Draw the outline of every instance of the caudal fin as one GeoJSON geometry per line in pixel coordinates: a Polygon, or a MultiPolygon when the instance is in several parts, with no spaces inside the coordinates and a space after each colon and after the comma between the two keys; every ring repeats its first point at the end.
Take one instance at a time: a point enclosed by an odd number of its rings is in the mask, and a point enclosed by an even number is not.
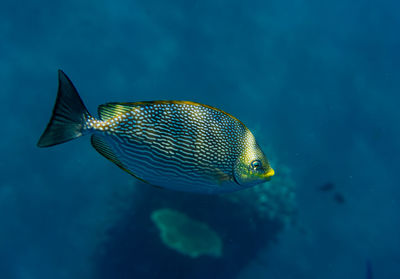
{"type": "Polygon", "coordinates": [[[63,71],[59,69],[58,74],[59,83],[57,97],[51,118],[44,132],[40,138],[37,144],[40,147],[47,147],[59,144],[73,139],[82,136],[82,132],[86,121],[90,116],[78,93],[73,84],[63,71]]]}

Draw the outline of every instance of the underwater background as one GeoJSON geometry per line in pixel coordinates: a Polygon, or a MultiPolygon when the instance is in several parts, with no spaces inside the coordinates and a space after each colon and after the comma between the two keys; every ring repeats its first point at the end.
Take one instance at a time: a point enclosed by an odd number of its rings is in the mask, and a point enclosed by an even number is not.
{"type": "MultiPolygon", "coordinates": [[[[265,1],[183,0],[161,1],[150,0],[22,1],[2,0],[0,4],[0,94],[1,108],[0,257],[0,279],[61,278],[308,278],[400,278],[400,191],[398,179],[400,150],[400,53],[400,5],[394,1],[359,0],[349,1],[265,1]],[[92,148],[88,136],[48,149],[40,149],[35,146],[50,116],[57,90],[57,69],[63,69],[75,84],[90,112],[95,113],[101,103],[152,100],[189,100],[214,106],[230,113],[244,122],[253,132],[268,156],[277,174],[269,183],[233,194],[209,196],[156,189],[140,183],[103,158],[92,148]],[[206,226],[214,232],[221,245],[214,253],[194,256],[170,247],[161,239],[160,228],[151,216],[163,209],[169,209],[206,226]]],[[[201,242],[195,232],[186,231],[184,237],[201,242]]]]}

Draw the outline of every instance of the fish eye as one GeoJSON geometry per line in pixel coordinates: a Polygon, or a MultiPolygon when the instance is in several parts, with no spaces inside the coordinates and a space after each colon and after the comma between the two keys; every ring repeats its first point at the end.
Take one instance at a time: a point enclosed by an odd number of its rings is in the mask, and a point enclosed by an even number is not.
{"type": "Polygon", "coordinates": [[[262,168],[262,164],[260,160],[253,160],[251,163],[251,167],[255,170],[260,170],[262,168]]]}

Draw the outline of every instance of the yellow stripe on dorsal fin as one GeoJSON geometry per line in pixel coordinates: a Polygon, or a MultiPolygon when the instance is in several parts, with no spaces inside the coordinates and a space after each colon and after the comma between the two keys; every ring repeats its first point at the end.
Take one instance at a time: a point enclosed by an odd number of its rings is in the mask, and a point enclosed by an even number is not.
{"type": "Polygon", "coordinates": [[[130,102],[115,102],[103,104],[98,107],[98,113],[101,119],[106,120],[122,114],[131,111],[135,107],[158,104],[183,104],[195,106],[200,106],[205,107],[209,109],[217,111],[237,121],[247,128],[242,122],[232,115],[220,109],[211,106],[190,101],[169,100],[160,100],[158,101],[152,101],[130,102]]]}
{"type": "Polygon", "coordinates": [[[145,183],[149,184],[151,183],[149,183],[143,179],[137,176],[132,172],[126,168],[123,164],[117,157],[112,149],[103,137],[98,135],[92,135],[91,139],[91,143],[94,148],[102,155],[122,169],[137,179],[145,183]]]}
{"type": "Polygon", "coordinates": [[[105,103],[107,104],[103,104],[98,107],[98,114],[101,120],[105,121],[116,117],[124,114],[131,111],[133,107],[132,105],[128,105],[120,103],[105,103]]]}

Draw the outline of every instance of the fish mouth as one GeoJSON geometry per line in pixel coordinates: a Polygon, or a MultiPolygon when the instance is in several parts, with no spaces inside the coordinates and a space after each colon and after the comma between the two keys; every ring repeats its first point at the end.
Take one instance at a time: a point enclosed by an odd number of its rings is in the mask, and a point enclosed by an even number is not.
{"type": "Polygon", "coordinates": [[[268,171],[263,174],[263,178],[267,180],[268,182],[271,178],[271,177],[275,175],[275,171],[271,168],[269,168],[268,171]]]}

